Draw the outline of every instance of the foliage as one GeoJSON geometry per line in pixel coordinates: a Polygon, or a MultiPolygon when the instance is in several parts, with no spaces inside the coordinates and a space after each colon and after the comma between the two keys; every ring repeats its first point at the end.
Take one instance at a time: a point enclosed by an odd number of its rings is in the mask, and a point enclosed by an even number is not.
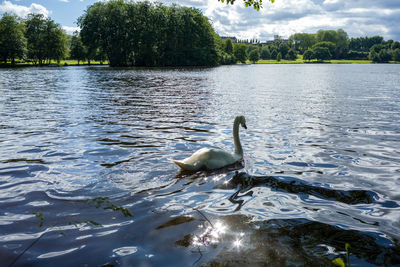
{"type": "Polygon", "coordinates": [[[295,49],[299,51],[302,55],[307,49],[310,49],[317,41],[316,34],[302,33],[297,33],[291,36],[290,36],[289,40],[290,40],[294,43],[295,49]]]}
{"type": "MultiPolygon", "coordinates": [[[[251,6],[258,11],[262,8],[262,0],[243,0],[246,7],[251,7],[251,6]]],[[[235,0],[226,0],[226,5],[227,4],[234,4],[235,0]]],[[[268,0],[272,3],[274,3],[275,0],[268,0]]],[[[225,2],[225,0],[217,0],[220,1],[223,3],[225,2]]]]}
{"type": "Polygon", "coordinates": [[[271,58],[271,54],[269,48],[267,46],[263,46],[265,47],[262,47],[260,56],[262,60],[263,59],[266,60],[271,58]]]}
{"type": "Polygon", "coordinates": [[[349,50],[364,52],[369,52],[371,47],[374,45],[383,43],[383,37],[379,36],[374,36],[372,37],[365,37],[351,38],[348,43],[348,46],[349,50]]]}
{"type": "Polygon", "coordinates": [[[286,58],[286,56],[289,50],[289,46],[285,43],[280,43],[278,50],[281,54],[282,58],[286,58]]]}
{"type": "Polygon", "coordinates": [[[66,36],[64,32],[59,25],[49,18],[46,19],[42,14],[29,14],[26,23],[26,36],[28,43],[28,57],[36,63],[37,62],[41,65],[47,61],[49,62],[52,59],[56,60],[60,60],[64,58],[67,50],[66,43],[66,36]]]}
{"type": "Polygon", "coordinates": [[[369,59],[376,63],[382,63],[390,61],[392,58],[387,48],[385,48],[385,45],[381,44],[375,44],[370,48],[369,59]]]}
{"type": "Polygon", "coordinates": [[[297,54],[295,50],[296,49],[291,48],[286,55],[286,59],[291,60],[296,60],[297,56],[297,54]]]}
{"type": "Polygon", "coordinates": [[[75,32],[71,39],[70,52],[70,57],[71,59],[75,59],[78,61],[78,65],[79,65],[79,61],[81,61],[85,60],[86,56],[86,50],[81,40],[81,38],[77,32],[75,32]]]}
{"type": "Polygon", "coordinates": [[[90,49],[100,49],[105,52],[112,66],[171,66],[202,65],[213,66],[219,63],[217,43],[219,38],[216,34],[207,18],[197,9],[177,6],[166,7],[160,3],[142,2],[131,2],[120,0],[112,0],[107,2],[98,2],[90,6],[78,20],[81,30],[82,42],[90,49]]]}
{"type": "Polygon", "coordinates": [[[281,62],[282,56],[281,52],[279,52],[276,57],[276,59],[279,63],[280,60],[281,62]]]}
{"type": "MultiPolygon", "coordinates": [[[[350,253],[349,251],[350,247],[350,244],[346,243],[345,246],[346,254],[347,266],[350,267],[350,261],[349,257],[350,253]]],[[[341,258],[337,258],[332,261],[332,263],[333,263],[338,266],[343,267],[345,267],[346,266],[344,262],[341,258]]]]}
{"type": "Polygon", "coordinates": [[[316,58],[318,60],[328,60],[332,58],[332,56],[328,48],[326,47],[318,46],[313,49],[313,58],[316,58]]]}
{"type": "Polygon", "coordinates": [[[360,60],[364,60],[368,59],[368,52],[363,52],[350,50],[347,54],[347,59],[360,60]]]}
{"type": "Polygon", "coordinates": [[[247,49],[247,45],[240,43],[236,43],[234,46],[234,55],[237,61],[239,61],[244,64],[245,62],[246,64],[247,55],[246,51],[247,49]]]}
{"type": "Polygon", "coordinates": [[[12,15],[4,14],[0,21],[0,58],[6,63],[8,59],[14,64],[16,58],[22,59],[26,52],[26,39],[24,35],[24,28],[23,24],[18,17],[12,15]]]}
{"type": "Polygon", "coordinates": [[[393,52],[393,60],[396,61],[400,61],[400,48],[396,48],[393,52]]]}
{"type": "Polygon", "coordinates": [[[303,59],[306,60],[311,61],[309,60],[313,59],[313,51],[312,49],[308,49],[304,52],[303,57],[303,59]]]}
{"type": "Polygon", "coordinates": [[[331,54],[331,58],[333,54],[334,54],[336,46],[333,42],[326,41],[323,41],[319,42],[313,45],[313,47],[312,47],[315,52],[315,49],[319,47],[326,48],[328,49],[330,54],[331,54]]]}
{"type": "Polygon", "coordinates": [[[258,49],[256,49],[252,50],[249,54],[249,60],[253,62],[253,63],[257,62],[260,58],[260,53],[259,55],[258,49]]]}
{"type": "Polygon", "coordinates": [[[227,54],[232,55],[233,51],[233,47],[232,40],[229,38],[227,38],[224,43],[224,49],[227,54]]]}

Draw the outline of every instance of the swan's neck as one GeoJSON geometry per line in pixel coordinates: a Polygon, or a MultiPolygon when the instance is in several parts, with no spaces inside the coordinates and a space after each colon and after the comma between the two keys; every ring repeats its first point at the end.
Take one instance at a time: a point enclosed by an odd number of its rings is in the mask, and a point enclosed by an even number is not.
{"type": "Polygon", "coordinates": [[[235,151],[234,150],[235,154],[243,155],[243,152],[239,136],[239,126],[240,122],[238,118],[236,118],[233,125],[233,135],[235,151]]]}

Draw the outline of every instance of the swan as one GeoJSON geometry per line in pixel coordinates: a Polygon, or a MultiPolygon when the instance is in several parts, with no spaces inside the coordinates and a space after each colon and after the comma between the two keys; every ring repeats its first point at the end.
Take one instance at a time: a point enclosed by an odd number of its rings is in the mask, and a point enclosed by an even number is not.
{"type": "Polygon", "coordinates": [[[183,170],[192,171],[196,171],[201,169],[205,169],[209,170],[218,169],[232,164],[239,161],[243,158],[243,151],[239,137],[239,124],[245,129],[247,129],[245,118],[244,116],[237,116],[234,121],[233,126],[233,135],[234,145],[235,149],[233,154],[220,149],[208,148],[203,148],[199,150],[194,153],[189,157],[181,161],[173,160],[173,162],[179,166],[183,170]]]}

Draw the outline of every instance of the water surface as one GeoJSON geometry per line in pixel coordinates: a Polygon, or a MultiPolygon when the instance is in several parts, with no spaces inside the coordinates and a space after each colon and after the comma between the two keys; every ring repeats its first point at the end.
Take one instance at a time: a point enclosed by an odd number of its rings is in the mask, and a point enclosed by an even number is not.
{"type": "Polygon", "coordinates": [[[77,67],[0,69],[0,263],[17,266],[100,266],[108,263],[117,266],[199,266],[203,264],[252,265],[323,265],[338,257],[345,259],[345,244],[350,243],[350,261],[352,265],[365,266],[400,265],[400,66],[387,64],[373,65],[243,65],[213,68],[157,69],[115,69],[104,67],[77,67]],[[213,172],[181,173],[170,159],[182,159],[204,146],[217,147],[233,151],[232,124],[234,117],[240,114],[246,115],[248,130],[241,129],[240,134],[245,153],[244,164],[213,172]]]}

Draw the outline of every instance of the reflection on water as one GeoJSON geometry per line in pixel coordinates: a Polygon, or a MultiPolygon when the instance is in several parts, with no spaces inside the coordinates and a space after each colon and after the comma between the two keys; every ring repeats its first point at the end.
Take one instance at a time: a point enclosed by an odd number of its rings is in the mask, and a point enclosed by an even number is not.
{"type": "Polygon", "coordinates": [[[398,65],[250,65],[186,69],[116,69],[101,67],[29,68],[0,71],[0,261],[9,266],[15,260],[15,265],[100,266],[105,264],[133,266],[182,266],[207,264],[284,266],[289,265],[330,265],[332,259],[345,256],[345,243],[352,245],[350,261],[356,265],[400,265],[399,231],[400,227],[400,145],[400,78],[398,65]],[[182,159],[204,146],[217,147],[233,151],[232,120],[238,113],[246,116],[248,130],[240,133],[245,154],[244,164],[212,172],[180,173],[171,159],[182,159]]]}

